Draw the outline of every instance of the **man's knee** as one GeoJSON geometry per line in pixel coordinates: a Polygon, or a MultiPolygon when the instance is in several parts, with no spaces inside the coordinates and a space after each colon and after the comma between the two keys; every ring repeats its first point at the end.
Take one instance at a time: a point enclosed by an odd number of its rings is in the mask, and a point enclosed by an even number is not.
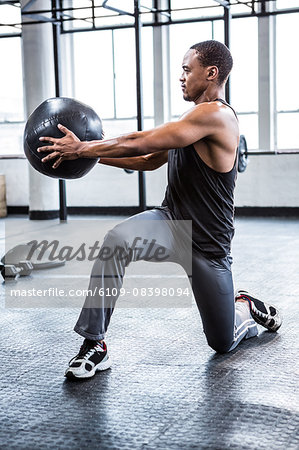
{"type": "Polygon", "coordinates": [[[105,245],[112,248],[120,247],[124,247],[126,245],[126,241],[125,237],[121,231],[116,228],[112,228],[114,229],[109,230],[105,236],[104,240],[103,245],[105,245]]]}
{"type": "Polygon", "coordinates": [[[102,246],[100,252],[100,258],[104,261],[117,258],[116,259],[120,261],[123,260],[127,263],[130,255],[130,251],[128,243],[125,237],[121,231],[116,229],[111,229],[106,235],[102,246]]]}
{"type": "Polygon", "coordinates": [[[222,338],[223,339],[207,338],[208,345],[214,350],[218,353],[228,353],[232,345],[232,339],[222,338]]]}

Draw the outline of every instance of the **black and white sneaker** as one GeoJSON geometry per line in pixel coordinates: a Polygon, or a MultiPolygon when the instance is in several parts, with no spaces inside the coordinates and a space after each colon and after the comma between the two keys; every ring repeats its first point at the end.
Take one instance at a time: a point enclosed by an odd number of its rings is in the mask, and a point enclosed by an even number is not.
{"type": "Polygon", "coordinates": [[[282,319],[278,311],[275,307],[255,298],[248,294],[248,292],[243,290],[238,290],[235,296],[235,300],[241,298],[248,301],[250,309],[251,315],[256,322],[269,330],[274,332],[278,330],[282,323],[282,319]]]}
{"type": "Polygon", "coordinates": [[[79,353],[75,357],[70,360],[69,365],[65,373],[65,376],[70,379],[81,379],[90,378],[94,376],[97,371],[102,371],[107,369],[111,366],[111,362],[107,352],[107,347],[104,341],[101,345],[98,341],[85,339],[81,347],[79,353]]]}

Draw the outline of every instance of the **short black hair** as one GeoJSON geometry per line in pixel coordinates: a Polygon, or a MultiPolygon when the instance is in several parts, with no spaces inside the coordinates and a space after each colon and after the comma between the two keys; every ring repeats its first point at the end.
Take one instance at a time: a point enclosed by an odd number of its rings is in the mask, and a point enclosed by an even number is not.
{"type": "Polygon", "coordinates": [[[225,45],[218,41],[214,40],[208,40],[193,45],[189,48],[196,50],[198,57],[199,61],[203,67],[212,66],[217,66],[219,71],[218,80],[219,85],[223,84],[227,79],[231,70],[233,65],[233,61],[232,56],[229,49],[225,45]]]}

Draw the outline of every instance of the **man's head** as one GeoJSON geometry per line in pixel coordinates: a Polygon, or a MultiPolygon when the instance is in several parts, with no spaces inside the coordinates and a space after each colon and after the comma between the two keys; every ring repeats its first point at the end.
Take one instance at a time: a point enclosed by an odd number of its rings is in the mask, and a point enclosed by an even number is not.
{"type": "Polygon", "coordinates": [[[196,50],[197,57],[200,63],[203,67],[214,66],[218,67],[218,76],[217,81],[219,85],[222,85],[227,79],[232,68],[233,64],[233,60],[231,54],[229,50],[225,45],[218,41],[212,40],[208,40],[193,45],[189,48],[196,50]]]}
{"type": "Polygon", "coordinates": [[[223,44],[217,41],[209,40],[192,45],[186,54],[183,61],[183,73],[180,79],[182,83],[183,93],[184,99],[188,101],[196,101],[206,89],[213,86],[212,88],[223,87],[227,79],[232,68],[233,62],[231,54],[228,48],[223,44]]]}

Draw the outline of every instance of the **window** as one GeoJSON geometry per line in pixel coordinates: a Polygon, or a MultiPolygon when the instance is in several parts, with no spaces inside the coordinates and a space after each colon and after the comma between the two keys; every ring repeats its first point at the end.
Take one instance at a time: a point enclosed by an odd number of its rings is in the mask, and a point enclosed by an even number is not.
{"type": "Polygon", "coordinates": [[[21,12],[20,5],[16,2],[10,5],[5,3],[9,2],[2,2],[5,4],[0,3],[0,14],[1,20],[0,33],[1,35],[8,34],[19,34],[21,31],[21,24],[20,26],[21,18],[21,12]],[[15,23],[17,25],[11,25],[15,23]]]}
{"type": "Polygon", "coordinates": [[[113,79],[113,64],[112,41],[112,31],[93,31],[95,32],[74,33],[74,83],[75,87],[74,94],[75,98],[88,104],[98,113],[101,118],[108,118],[114,117],[114,102],[113,79]]]}
{"type": "Polygon", "coordinates": [[[231,40],[231,50],[234,60],[234,64],[231,76],[231,104],[237,111],[240,123],[240,133],[245,135],[249,148],[254,149],[258,148],[258,31],[256,18],[235,19],[232,21],[231,40]]]}
{"type": "Polygon", "coordinates": [[[290,82],[299,71],[299,62],[297,56],[297,44],[299,40],[299,30],[298,26],[299,20],[299,13],[295,14],[284,14],[276,17],[276,78],[277,114],[277,149],[299,149],[299,131],[298,127],[299,119],[299,93],[297,89],[294,89],[294,83],[290,82]]]}
{"type": "Polygon", "coordinates": [[[172,20],[182,20],[192,18],[196,18],[216,16],[223,16],[223,8],[218,3],[213,0],[203,0],[200,2],[197,0],[184,0],[184,3],[180,0],[171,0],[171,6],[172,10],[171,15],[172,20]]]}
{"type": "MultiPolygon", "coordinates": [[[[102,119],[107,121],[105,127],[107,136],[128,132],[136,129],[136,112],[137,108],[136,89],[135,35],[133,29],[114,29],[116,30],[99,31],[80,33],[74,33],[74,97],[92,106],[102,119]]],[[[153,122],[147,120],[153,117],[153,64],[152,29],[148,27],[142,29],[142,68],[143,82],[145,126],[151,126],[153,122]]]]}
{"type": "Polygon", "coordinates": [[[23,96],[22,73],[21,40],[19,37],[11,37],[7,38],[0,38],[0,53],[3,61],[5,61],[1,68],[0,75],[0,154],[11,154],[22,153],[22,138],[24,123],[24,109],[23,96]]]}
{"type": "Polygon", "coordinates": [[[115,83],[116,117],[119,118],[132,117],[136,116],[136,74],[135,51],[134,29],[126,29],[124,30],[115,30],[114,33],[115,38],[114,39],[115,79],[115,83]]]}
{"type": "Polygon", "coordinates": [[[17,37],[11,38],[0,38],[0,52],[2,60],[6,64],[2,64],[0,74],[0,122],[19,121],[24,120],[23,97],[22,74],[21,38],[17,37]]]}
{"type": "Polygon", "coordinates": [[[22,153],[22,137],[24,124],[23,87],[22,82],[22,69],[21,40],[19,36],[21,29],[20,25],[13,26],[8,24],[19,24],[21,20],[20,13],[20,7],[16,4],[1,4],[0,9],[1,25],[0,27],[0,51],[2,62],[0,73],[0,154],[11,154],[22,153]],[[12,37],[1,37],[5,35],[12,37]]]}
{"type": "Polygon", "coordinates": [[[276,9],[281,9],[298,8],[299,6],[299,0],[276,0],[276,9]]]}

